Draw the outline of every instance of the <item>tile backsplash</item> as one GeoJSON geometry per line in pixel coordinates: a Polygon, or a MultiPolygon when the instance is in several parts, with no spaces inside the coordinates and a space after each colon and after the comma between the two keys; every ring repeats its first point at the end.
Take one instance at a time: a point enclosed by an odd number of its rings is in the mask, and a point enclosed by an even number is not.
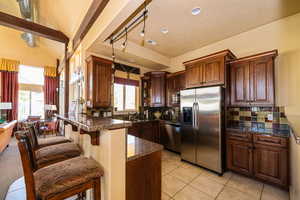
{"type": "Polygon", "coordinates": [[[258,128],[277,129],[286,130],[289,128],[287,119],[286,118],[284,110],[284,107],[229,107],[228,110],[228,126],[231,127],[241,126],[242,127],[253,127],[258,128]]]}

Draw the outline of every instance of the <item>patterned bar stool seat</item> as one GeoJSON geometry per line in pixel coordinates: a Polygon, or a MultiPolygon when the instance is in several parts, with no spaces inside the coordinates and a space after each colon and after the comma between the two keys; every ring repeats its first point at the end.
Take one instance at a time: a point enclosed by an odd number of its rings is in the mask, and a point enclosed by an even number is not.
{"type": "Polygon", "coordinates": [[[34,132],[32,128],[31,127],[28,131],[18,132],[18,135],[22,134],[28,138],[29,144],[29,153],[31,154],[33,162],[33,166],[35,169],[39,169],[55,163],[59,162],[76,157],[81,155],[82,151],[78,144],[70,143],[65,143],[48,146],[42,148],[38,148],[37,145],[37,141],[34,132]]]}
{"type": "Polygon", "coordinates": [[[63,136],[58,136],[46,138],[38,138],[39,132],[39,126],[38,122],[29,122],[24,126],[26,126],[25,130],[31,129],[33,131],[34,135],[33,135],[36,142],[36,148],[42,148],[48,146],[64,143],[67,143],[72,142],[72,141],[63,136]]]}
{"type": "Polygon", "coordinates": [[[34,162],[30,153],[30,143],[29,139],[26,135],[18,133],[17,137],[18,141],[18,145],[21,156],[26,188],[27,200],[61,200],[76,195],[80,195],[89,189],[93,189],[93,200],[100,200],[101,198],[100,179],[104,173],[100,165],[94,159],[83,157],[82,156],[66,160],[35,171],[32,164],[34,162]]]}

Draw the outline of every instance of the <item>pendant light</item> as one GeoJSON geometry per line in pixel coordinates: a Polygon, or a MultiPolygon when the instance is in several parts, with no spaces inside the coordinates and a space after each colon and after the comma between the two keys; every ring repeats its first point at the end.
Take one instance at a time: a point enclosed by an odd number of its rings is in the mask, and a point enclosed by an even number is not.
{"type": "Polygon", "coordinates": [[[145,9],[143,13],[143,28],[140,34],[140,35],[143,39],[142,40],[141,46],[144,46],[145,44],[145,34],[146,20],[146,16],[147,12],[146,5],[147,5],[145,2],[145,6],[144,9],[145,9]]]}
{"type": "Polygon", "coordinates": [[[127,46],[128,34],[128,30],[126,26],[125,29],[125,41],[122,43],[121,48],[122,46],[122,51],[125,52],[127,46]]]}

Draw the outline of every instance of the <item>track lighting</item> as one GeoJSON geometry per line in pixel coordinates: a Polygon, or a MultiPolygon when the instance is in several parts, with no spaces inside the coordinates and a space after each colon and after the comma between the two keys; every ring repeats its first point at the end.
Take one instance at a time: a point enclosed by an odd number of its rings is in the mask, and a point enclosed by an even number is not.
{"type": "Polygon", "coordinates": [[[145,36],[145,31],[143,29],[140,33],[140,36],[143,37],[145,36]]]}
{"type": "Polygon", "coordinates": [[[123,50],[126,46],[126,43],[124,41],[121,46],[123,50]]]}

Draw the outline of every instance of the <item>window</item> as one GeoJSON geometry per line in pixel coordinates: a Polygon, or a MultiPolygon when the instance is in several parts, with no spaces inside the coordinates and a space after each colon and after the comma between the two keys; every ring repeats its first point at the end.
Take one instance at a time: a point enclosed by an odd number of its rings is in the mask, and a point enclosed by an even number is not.
{"type": "Polygon", "coordinates": [[[28,116],[41,116],[41,118],[44,118],[44,94],[41,92],[36,92],[28,90],[20,90],[19,93],[19,99],[18,118],[20,120],[27,119],[28,116]]]}
{"type": "Polygon", "coordinates": [[[114,106],[117,112],[118,111],[135,111],[137,108],[137,88],[136,86],[126,85],[115,83],[114,86],[114,106]]]}
{"type": "Polygon", "coordinates": [[[44,69],[40,67],[34,67],[22,65],[20,65],[18,81],[19,81],[19,84],[29,84],[40,85],[44,85],[44,69]]]}
{"type": "Polygon", "coordinates": [[[28,116],[40,116],[44,119],[44,95],[43,91],[44,79],[44,69],[39,67],[35,67],[20,65],[19,75],[18,80],[19,78],[19,96],[18,115],[18,119],[20,120],[27,119],[28,116]]]}

